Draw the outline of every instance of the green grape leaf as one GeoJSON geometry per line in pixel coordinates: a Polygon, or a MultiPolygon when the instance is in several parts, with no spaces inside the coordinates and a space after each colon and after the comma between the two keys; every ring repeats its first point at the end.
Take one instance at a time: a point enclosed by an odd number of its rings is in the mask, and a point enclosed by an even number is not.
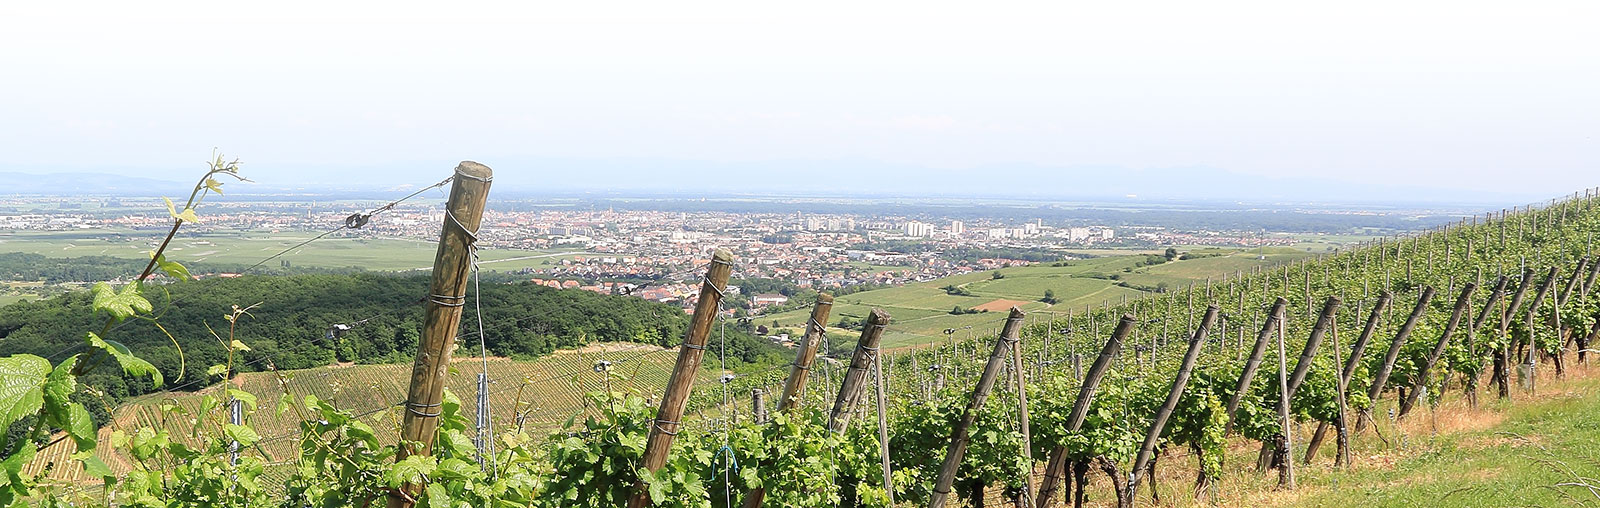
{"type": "Polygon", "coordinates": [[[261,439],[258,433],[253,429],[247,426],[232,424],[226,424],[224,427],[224,433],[231,439],[237,442],[243,447],[249,447],[253,445],[261,439]]]}
{"type": "Polygon", "coordinates": [[[37,412],[44,403],[43,387],[51,370],[48,361],[37,356],[24,354],[0,358],[0,428],[7,428],[13,423],[26,416],[37,412]]]}
{"type": "Polygon", "coordinates": [[[91,478],[98,478],[113,482],[115,481],[116,475],[107,464],[91,452],[84,451],[73,455],[72,458],[83,464],[85,475],[91,478]]]}
{"type": "Polygon", "coordinates": [[[419,483],[434,472],[436,464],[431,457],[419,455],[411,455],[396,463],[389,472],[388,476],[389,486],[397,488],[406,483],[419,483]]]}
{"type": "Polygon", "coordinates": [[[104,351],[112,356],[123,369],[126,374],[137,376],[148,376],[152,379],[154,387],[158,388],[164,385],[164,376],[150,363],[133,355],[127,347],[119,343],[102,339],[90,331],[86,336],[86,340],[91,347],[104,351]]]}
{"type": "Polygon", "coordinates": [[[157,253],[154,257],[157,267],[165,274],[177,280],[184,281],[193,279],[192,275],[186,267],[180,263],[167,260],[163,255],[157,253]]]}
{"type": "Polygon", "coordinates": [[[68,411],[68,407],[71,403],[70,397],[77,387],[76,377],[72,373],[80,356],[74,355],[55,367],[49,374],[43,388],[43,394],[48,415],[53,423],[59,426],[65,423],[68,411]]]}
{"type": "Polygon", "coordinates": [[[217,180],[212,178],[207,178],[204,183],[205,187],[212,192],[219,194],[223,194],[222,187],[223,184],[217,180]]]}
{"type": "Polygon", "coordinates": [[[234,399],[239,400],[251,411],[256,411],[258,400],[257,396],[249,392],[242,390],[231,388],[227,390],[227,394],[234,399]]]}
{"type": "Polygon", "coordinates": [[[181,221],[188,222],[199,223],[198,218],[193,208],[187,208],[180,212],[176,211],[174,203],[170,199],[163,197],[170,216],[181,221]]]}
{"type": "Polygon", "coordinates": [[[37,445],[31,441],[22,441],[20,448],[0,462],[0,468],[5,474],[0,479],[0,487],[9,486],[18,489],[25,489],[27,478],[23,477],[22,469],[34,458],[37,452],[37,445]]]}
{"type": "Polygon", "coordinates": [[[108,283],[101,282],[94,285],[91,290],[93,295],[92,308],[97,311],[104,311],[111,315],[115,321],[120,322],[125,319],[141,313],[147,313],[153,310],[151,303],[142,296],[138,284],[128,284],[120,291],[114,291],[108,283]]]}
{"type": "Polygon", "coordinates": [[[97,443],[97,432],[91,415],[83,405],[76,403],[72,403],[67,408],[66,424],[64,428],[77,444],[77,449],[81,451],[93,450],[97,443]]]}

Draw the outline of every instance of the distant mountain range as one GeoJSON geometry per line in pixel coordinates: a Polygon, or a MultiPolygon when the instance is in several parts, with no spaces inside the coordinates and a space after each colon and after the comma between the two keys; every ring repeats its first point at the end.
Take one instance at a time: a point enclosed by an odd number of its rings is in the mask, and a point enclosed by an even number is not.
{"type": "MultiPolygon", "coordinates": [[[[1024,165],[1010,165],[963,169],[933,169],[887,164],[838,161],[731,163],[642,160],[549,160],[496,163],[496,194],[513,199],[536,199],[543,196],[610,199],[628,197],[685,198],[716,197],[962,199],[1037,202],[1085,201],[1118,203],[1136,207],[1191,203],[1244,203],[1270,207],[1315,205],[1452,208],[1498,208],[1548,199],[1573,189],[1557,189],[1547,193],[1454,190],[1291,176],[1261,177],[1205,167],[1152,169],[1104,168],[1059,168],[1024,165]]],[[[419,165],[406,165],[391,172],[381,184],[357,181],[351,174],[378,172],[375,168],[353,171],[314,171],[285,168],[253,184],[230,186],[230,196],[256,198],[290,196],[366,199],[383,199],[444,177],[449,170],[418,170],[419,165]],[[331,178],[346,179],[327,183],[312,183],[331,178]],[[305,178],[304,172],[320,175],[317,179],[305,178]]],[[[174,196],[187,194],[192,183],[91,172],[40,174],[0,171],[0,195],[45,195],[174,196]]]]}

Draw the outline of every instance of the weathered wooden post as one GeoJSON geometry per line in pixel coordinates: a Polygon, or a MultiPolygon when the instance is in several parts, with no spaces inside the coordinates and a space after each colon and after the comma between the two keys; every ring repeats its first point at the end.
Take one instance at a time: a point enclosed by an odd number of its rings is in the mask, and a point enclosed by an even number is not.
{"type": "Polygon", "coordinates": [[[1278,322],[1284,318],[1284,311],[1289,302],[1280,296],[1274,303],[1258,335],[1253,350],[1242,371],[1234,393],[1230,398],[1227,407],[1227,413],[1229,420],[1226,433],[1231,434],[1234,426],[1234,420],[1243,397],[1247,393],[1262,360],[1269,341],[1273,334],[1277,329],[1278,322]]]}
{"type": "Polygon", "coordinates": [[[883,476],[883,485],[889,506],[895,506],[894,495],[889,453],[889,442],[888,425],[886,417],[886,381],[880,356],[874,363],[874,374],[876,398],[876,405],[879,431],[880,459],[883,476]]]}
{"type": "MultiPolygon", "coordinates": [[[[472,253],[492,179],[492,169],[473,161],[463,161],[456,167],[428,292],[422,335],[414,365],[402,422],[397,461],[414,454],[431,455],[446,378],[472,269],[472,253]]],[[[423,488],[420,484],[406,484],[390,493],[388,507],[409,508],[423,488]]]]}
{"type": "MultiPolygon", "coordinates": [[[[1124,315],[1086,374],[1081,376],[1083,380],[1067,424],[1067,432],[1078,431],[1086,417],[1095,393],[1112,361],[1119,353],[1123,342],[1131,333],[1136,325],[1136,319],[1131,315],[1124,315]]],[[[1036,501],[1037,508],[1052,508],[1054,501],[1055,493],[1065,476],[1067,462],[1066,447],[1057,447],[1052,452],[1048,460],[1045,475],[1041,483],[1036,501]]]]}
{"type": "MultiPolygon", "coordinates": [[[[1532,287],[1532,282],[1535,275],[1532,268],[1524,268],[1521,280],[1508,305],[1502,308],[1500,324],[1498,330],[1499,336],[1506,336],[1511,320],[1521,306],[1528,290],[1532,287]]],[[[1493,351],[1493,359],[1491,380],[1496,386],[1499,397],[1503,399],[1509,397],[1509,382],[1510,378],[1509,359],[1512,346],[1508,343],[1493,351]]]]}
{"type": "MultiPolygon", "coordinates": [[[[1026,386],[1025,370],[1021,367],[1023,358],[1020,337],[1021,319],[1017,318],[1023,311],[1014,307],[1012,313],[1005,326],[1003,334],[1010,338],[1012,367],[1018,400],[1018,421],[1023,439],[1022,446],[1023,456],[1031,471],[1034,462],[1031,453],[1031,434],[1026,386]]],[[[1026,499],[1032,495],[1032,481],[1031,474],[1024,478],[1024,488],[1013,499],[1014,508],[1027,508],[1026,499]]]]}
{"type": "Polygon", "coordinates": [[[759,388],[752,389],[752,418],[756,424],[764,424],[768,422],[767,410],[767,406],[765,398],[765,391],[759,388]]]}
{"type": "MultiPolygon", "coordinates": [[[[1369,399],[1375,403],[1383,392],[1385,388],[1401,349],[1410,334],[1427,310],[1429,304],[1436,291],[1430,286],[1426,286],[1420,295],[1414,309],[1391,342],[1384,358],[1373,378],[1367,394],[1369,399]]],[[[1364,429],[1365,422],[1370,419],[1370,414],[1357,420],[1355,431],[1358,433],[1364,429]]]]}
{"type": "MultiPolygon", "coordinates": [[[[1293,372],[1284,384],[1283,394],[1290,401],[1308,374],[1326,331],[1331,325],[1341,301],[1338,297],[1331,296],[1326,299],[1321,315],[1311,331],[1301,355],[1298,359],[1293,372]]],[[[1271,467],[1292,468],[1292,459],[1289,448],[1282,448],[1269,455],[1269,443],[1263,443],[1261,457],[1271,459],[1263,462],[1271,467]]],[[[1284,426],[1286,433],[1289,426],[1284,426]]],[[[1263,464],[1258,461],[1258,467],[1263,464]]],[[[1280,321],[1280,328],[1284,324],[1280,321]]],[[[1281,343],[1284,338],[1279,337],[1281,343]]]]}
{"type": "MultiPolygon", "coordinates": [[[[732,269],[733,259],[730,251],[718,248],[713,254],[703,283],[686,338],[680,349],[674,369],[647,438],[645,451],[639,466],[653,472],[665,465],[672,442],[680,429],[684,405],[692,390],[694,378],[699,371],[709,336],[718,313],[721,299],[732,269]]],[[[628,502],[628,508],[644,508],[651,504],[648,489],[641,483],[635,485],[635,492],[628,502]]]]}
{"type": "MultiPolygon", "coordinates": [[[[969,441],[968,430],[975,421],[995,383],[1009,349],[1009,342],[1015,340],[1002,335],[998,339],[975,388],[971,400],[962,417],[953,430],[951,442],[938,474],[930,500],[929,508],[943,508],[946,504],[969,441]]],[[[1020,310],[1013,308],[1013,316],[1020,318],[1020,310]]]]}
{"type": "Polygon", "coordinates": [[[1179,402],[1193,371],[1193,367],[1203,346],[1210,329],[1220,309],[1215,305],[1209,305],[1199,327],[1191,338],[1189,347],[1167,397],[1154,416],[1151,426],[1136,457],[1126,488],[1130,501],[1136,493],[1146,467],[1153,458],[1157,444],[1169,418],[1179,402]]]}
{"type": "MultiPolygon", "coordinates": [[[[1362,332],[1355,343],[1340,373],[1340,383],[1347,387],[1349,382],[1359,365],[1365,349],[1371,337],[1375,332],[1383,311],[1390,303],[1393,295],[1388,291],[1383,291],[1373,308],[1362,332]]],[[[1311,439],[1308,443],[1304,461],[1309,464],[1314,458],[1324,439],[1329,426],[1326,422],[1321,422],[1318,426],[1311,439]]],[[[1344,450],[1340,450],[1341,457],[1344,450]]]]}
{"type": "MultiPolygon", "coordinates": [[[[1280,399],[1278,404],[1281,431],[1276,444],[1279,451],[1273,455],[1280,455],[1287,458],[1292,451],[1292,425],[1289,412],[1292,395],[1288,387],[1286,371],[1285,320],[1278,320],[1279,330],[1277,335],[1279,367],[1279,381],[1280,399]]],[[[1279,486],[1294,489],[1293,460],[1282,460],[1281,466],[1279,486]]]]}
{"type": "Polygon", "coordinates": [[[829,294],[818,294],[801,343],[797,350],[795,359],[785,383],[779,399],[779,411],[788,411],[799,405],[801,394],[807,381],[812,364],[823,342],[826,324],[829,318],[834,298],[829,294]]]}
{"type": "Polygon", "coordinates": [[[835,433],[842,434],[847,429],[849,421],[865,390],[865,381],[868,371],[877,359],[880,340],[884,330],[889,323],[890,317],[885,311],[876,308],[871,311],[862,331],[830,416],[829,429],[835,433]]]}
{"type": "Polygon", "coordinates": [[[1475,284],[1467,281],[1455,305],[1450,318],[1441,336],[1421,367],[1418,377],[1414,383],[1413,388],[1400,406],[1398,416],[1402,417],[1409,413],[1423,390],[1418,388],[1426,387],[1430,378],[1430,371],[1448,345],[1450,340],[1461,320],[1462,316],[1470,302],[1472,293],[1476,288],[1475,284]]]}

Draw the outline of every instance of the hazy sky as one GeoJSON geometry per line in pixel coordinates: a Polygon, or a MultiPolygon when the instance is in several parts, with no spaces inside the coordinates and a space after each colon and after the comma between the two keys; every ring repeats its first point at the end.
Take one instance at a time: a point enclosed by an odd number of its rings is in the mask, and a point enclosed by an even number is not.
{"type": "Polygon", "coordinates": [[[0,3],[0,171],[141,171],[160,178],[187,179],[214,147],[243,158],[250,176],[265,183],[431,183],[464,158],[491,164],[506,186],[688,188],[697,180],[722,179],[714,187],[756,191],[894,186],[951,193],[1000,188],[1006,174],[1020,177],[1028,191],[1072,190],[1083,174],[1128,170],[1131,179],[1181,172],[1219,172],[1233,189],[1257,176],[1328,179],[1346,194],[1369,181],[1478,194],[1552,195],[1600,183],[1600,2],[1117,2],[506,2],[135,2],[11,1],[0,3]]]}

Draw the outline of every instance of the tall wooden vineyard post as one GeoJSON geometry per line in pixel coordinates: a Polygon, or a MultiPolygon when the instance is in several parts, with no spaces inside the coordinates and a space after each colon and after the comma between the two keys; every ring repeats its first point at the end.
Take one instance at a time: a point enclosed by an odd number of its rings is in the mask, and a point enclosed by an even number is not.
{"type": "MultiPolygon", "coordinates": [[[[681,428],[681,420],[685,403],[691,392],[695,376],[698,371],[706,349],[706,344],[719,310],[719,305],[732,270],[733,258],[730,251],[718,248],[713,255],[695,307],[694,314],[685,340],[680,349],[674,369],[647,438],[645,451],[640,466],[653,472],[665,465],[674,438],[681,428]]],[[[635,485],[635,492],[628,502],[628,508],[643,508],[651,504],[648,491],[642,483],[635,485]]]]}
{"type": "Polygon", "coordinates": [[[879,345],[881,337],[890,320],[890,315],[881,309],[872,309],[852,356],[847,373],[842,381],[829,421],[829,429],[836,434],[843,434],[847,428],[850,420],[865,390],[865,382],[868,372],[879,355],[879,345]]]}
{"type": "MultiPolygon", "coordinates": [[[[968,406],[952,432],[953,437],[939,471],[929,504],[929,508],[943,508],[946,504],[958,470],[963,458],[969,441],[968,430],[974,423],[993,388],[1005,359],[1010,350],[1009,341],[1017,340],[1002,334],[997,341],[975,388],[968,406]]],[[[1013,308],[1006,326],[1011,327],[1013,322],[1020,325],[1022,313],[1019,309],[1013,308]]]]}
{"type": "Polygon", "coordinates": [[[811,366],[823,341],[824,328],[829,318],[834,297],[825,293],[818,294],[801,344],[796,353],[796,357],[781,393],[778,405],[779,411],[789,411],[800,403],[800,395],[808,378],[811,366]]]}
{"type": "MultiPolygon", "coordinates": [[[[1098,387],[1113,359],[1118,356],[1123,342],[1131,333],[1136,324],[1135,318],[1131,315],[1124,315],[1085,376],[1082,376],[1082,384],[1065,429],[1069,432],[1077,432],[1086,418],[1091,402],[1098,387]]],[[[1036,502],[1037,508],[1051,508],[1054,503],[1055,493],[1065,476],[1066,472],[1067,459],[1065,447],[1058,447],[1052,451],[1047,463],[1046,473],[1041,483],[1036,502]]]]}
{"type": "MultiPolygon", "coordinates": [[[[402,422],[397,461],[414,454],[431,455],[450,358],[466,297],[468,277],[472,268],[472,251],[492,179],[492,169],[473,161],[463,161],[456,167],[429,287],[422,335],[414,365],[402,422]]],[[[391,492],[387,505],[394,508],[409,508],[423,488],[420,484],[408,483],[391,492]]]]}
{"type": "MultiPolygon", "coordinates": [[[[1370,402],[1375,403],[1386,388],[1387,383],[1402,348],[1412,331],[1425,314],[1435,291],[1431,286],[1425,286],[1420,294],[1412,312],[1392,340],[1378,369],[1373,375],[1373,380],[1367,393],[1370,402]]],[[[1361,432],[1366,424],[1371,418],[1370,409],[1358,419],[1354,428],[1357,433],[1361,432]]],[[[1369,408],[1373,405],[1369,403],[1369,408]]]]}
{"type": "MultiPolygon", "coordinates": [[[[1020,338],[1020,321],[1017,317],[1021,312],[1018,308],[1013,308],[1011,317],[1006,324],[1003,332],[1010,343],[1012,367],[1018,400],[1018,421],[1023,439],[1022,452],[1026,463],[1032,466],[1034,462],[1031,450],[1031,434],[1026,387],[1026,378],[1023,366],[1022,344],[1020,338]]],[[[1032,494],[1032,480],[1030,475],[1024,479],[1024,486],[1013,499],[1015,508],[1027,508],[1027,500],[1032,494]]]]}

